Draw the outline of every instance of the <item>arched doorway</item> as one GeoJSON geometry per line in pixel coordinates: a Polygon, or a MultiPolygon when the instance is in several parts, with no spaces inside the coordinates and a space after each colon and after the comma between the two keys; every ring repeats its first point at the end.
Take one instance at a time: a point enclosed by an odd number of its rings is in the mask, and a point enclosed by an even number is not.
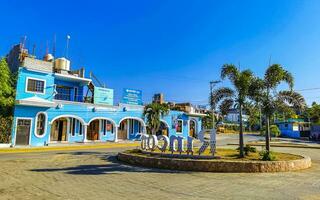
{"type": "Polygon", "coordinates": [[[189,122],[189,136],[193,137],[197,137],[197,124],[195,120],[191,119],[189,122]]]}
{"type": "Polygon", "coordinates": [[[61,142],[68,141],[68,136],[75,136],[77,135],[82,136],[84,131],[84,121],[79,117],[71,115],[64,115],[56,117],[50,122],[51,126],[50,137],[50,142],[61,142]]]}
{"type": "Polygon", "coordinates": [[[160,135],[164,135],[169,136],[169,129],[168,124],[162,121],[160,123],[160,127],[156,134],[157,136],[160,135]]]}
{"type": "Polygon", "coordinates": [[[141,135],[141,134],[145,132],[144,129],[145,125],[143,121],[143,120],[136,118],[126,118],[121,120],[119,126],[118,130],[118,134],[117,139],[123,140],[128,139],[132,140],[134,139],[138,139],[141,135]]]}
{"type": "Polygon", "coordinates": [[[87,130],[87,140],[99,140],[99,129],[100,131],[99,123],[100,123],[98,119],[96,119],[89,123],[87,130]]]}
{"type": "Polygon", "coordinates": [[[95,141],[96,140],[107,140],[107,137],[114,134],[115,132],[115,122],[110,119],[105,118],[101,117],[103,118],[94,118],[90,120],[87,131],[87,140],[95,141]]]}

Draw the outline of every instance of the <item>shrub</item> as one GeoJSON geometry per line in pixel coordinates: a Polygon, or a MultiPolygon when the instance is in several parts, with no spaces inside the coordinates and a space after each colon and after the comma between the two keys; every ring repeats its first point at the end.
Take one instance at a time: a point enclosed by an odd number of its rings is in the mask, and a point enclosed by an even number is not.
{"type": "Polygon", "coordinates": [[[11,135],[11,129],[13,117],[12,116],[8,117],[6,117],[0,116],[0,143],[10,143],[11,135]]]}
{"type": "MultiPolygon", "coordinates": [[[[281,133],[277,125],[271,125],[270,128],[270,133],[272,137],[278,137],[282,134],[281,133]]],[[[261,135],[264,136],[265,136],[266,129],[265,125],[261,130],[261,135]]]]}
{"type": "MultiPolygon", "coordinates": [[[[254,147],[249,146],[251,145],[246,145],[244,148],[244,152],[246,156],[247,154],[247,157],[250,153],[254,153],[257,152],[256,148],[254,147]]],[[[240,149],[238,146],[237,150],[239,151],[240,149]]]]}
{"type": "Polygon", "coordinates": [[[276,156],[271,152],[263,151],[259,153],[261,157],[261,160],[266,161],[272,161],[276,160],[276,156]]]}

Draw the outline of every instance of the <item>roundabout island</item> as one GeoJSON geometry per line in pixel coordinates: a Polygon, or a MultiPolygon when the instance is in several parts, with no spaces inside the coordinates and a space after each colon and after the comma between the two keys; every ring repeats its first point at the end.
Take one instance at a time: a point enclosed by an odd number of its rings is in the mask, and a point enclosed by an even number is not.
{"type": "Polygon", "coordinates": [[[285,172],[306,169],[312,166],[310,157],[286,153],[276,152],[272,152],[275,159],[271,161],[266,161],[261,159],[263,152],[258,151],[255,149],[248,150],[244,158],[239,158],[239,154],[238,150],[221,148],[216,149],[215,144],[215,133],[211,133],[210,140],[202,139],[205,137],[200,138],[202,145],[199,147],[193,147],[194,138],[188,138],[186,142],[182,137],[171,136],[169,139],[167,136],[160,136],[146,135],[142,136],[140,149],[129,150],[118,154],[118,160],[126,163],[132,165],[150,168],[154,168],[171,170],[184,171],[211,172],[232,173],[254,173],[277,172],[285,172]]]}
{"type": "Polygon", "coordinates": [[[237,150],[227,149],[217,149],[217,153],[214,157],[206,156],[199,156],[189,157],[184,154],[175,154],[143,151],[138,149],[123,152],[118,154],[118,159],[123,162],[133,165],[151,168],[155,168],[172,170],[187,171],[209,172],[242,173],[276,172],[297,171],[311,167],[311,159],[308,157],[284,153],[273,153],[277,156],[277,160],[273,161],[264,161],[259,159],[258,152],[244,158],[237,158],[237,150]]]}

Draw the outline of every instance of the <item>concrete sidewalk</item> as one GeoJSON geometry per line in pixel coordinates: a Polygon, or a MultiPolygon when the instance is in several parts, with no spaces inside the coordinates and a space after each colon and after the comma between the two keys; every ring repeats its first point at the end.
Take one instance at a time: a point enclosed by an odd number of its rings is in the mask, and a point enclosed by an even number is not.
{"type": "Polygon", "coordinates": [[[38,147],[20,146],[15,147],[11,148],[0,148],[0,154],[5,153],[24,153],[37,152],[58,151],[65,151],[93,149],[100,149],[117,148],[132,147],[136,147],[140,146],[140,142],[116,142],[118,143],[111,142],[108,142],[104,143],[84,143],[64,144],[53,144],[49,146],[38,147]]]}

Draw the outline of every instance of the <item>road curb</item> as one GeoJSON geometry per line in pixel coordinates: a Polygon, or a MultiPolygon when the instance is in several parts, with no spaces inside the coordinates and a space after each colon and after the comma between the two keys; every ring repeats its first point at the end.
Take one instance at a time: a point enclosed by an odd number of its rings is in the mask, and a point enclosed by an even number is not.
{"type": "Polygon", "coordinates": [[[65,151],[80,150],[99,149],[119,148],[128,147],[136,147],[140,145],[136,143],[116,143],[114,144],[109,144],[81,145],[67,146],[41,147],[20,148],[14,148],[4,149],[0,149],[0,154],[17,153],[25,153],[40,152],[59,151],[65,151]]]}
{"type": "Polygon", "coordinates": [[[278,161],[235,161],[231,160],[209,159],[205,160],[199,159],[188,159],[170,158],[153,156],[141,155],[134,153],[127,152],[118,153],[118,160],[132,165],[153,168],[166,169],[173,170],[186,171],[209,172],[237,173],[263,173],[282,172],[295,171],[310,168],[312,163],[310,157],[305,156],[301,156],[301,158],[296,160],[278,161]]]}
{"type": "MultiPolygon", "coordinates": [[[[301,148],[316,149],[320,149],[320,147],[310,146],[304,146],[292,145],[288,145],[274,144],[270,144],[271,147],[281,147],[296,148],[301,148]]],[[[265,144],[257,144],[247,143],[247,145],[252,146],[265,146],[265,144]]],[[[228,145],[239,146],[239,144],[238,144],[228,143],[230,144],[226,144],[228,145]]]]}

